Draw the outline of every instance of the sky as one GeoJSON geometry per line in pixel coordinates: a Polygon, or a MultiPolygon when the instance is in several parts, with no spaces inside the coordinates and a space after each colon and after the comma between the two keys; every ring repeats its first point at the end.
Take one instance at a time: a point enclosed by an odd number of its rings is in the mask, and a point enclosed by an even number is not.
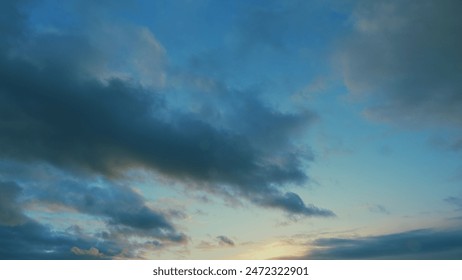
{"type": "Polygon", "coordinates": [[[0,10],[0,259],[462,259],[462,47],[462,2],[458,0],[326,0],[235,0],[114,1],[2,0],[0,10]]]}

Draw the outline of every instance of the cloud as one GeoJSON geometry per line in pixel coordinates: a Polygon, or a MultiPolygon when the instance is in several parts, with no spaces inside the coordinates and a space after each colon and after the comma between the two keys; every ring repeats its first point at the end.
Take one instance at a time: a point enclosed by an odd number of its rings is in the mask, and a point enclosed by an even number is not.
{"type": "MultiPolygon", "coordinates": [[[[206,118],[188,109],[190,104],[180,103],[179,107],[172,106],[172,101],[160,91],[149,86],[145,79],[151,75],[161,75],[164,52],[162,47],[148,29],[120,28],[123,39],[126,32],[135,30],[136,40],[123,41],[121,49],[131,48],[136,45],[132,58],[134,77],[127,79],[105,69],[111,60],[104,55],[109,43],[99,44],[95,42],[94,34],[84,28],[78,32],[63,31],[51,34],[39,32],[19,41],[0,54],[0,157],[7,160],[34,163],[45,162],[64,170],[81,173],[82,178],[101,175],[114,181],[123,178],[127,170],[135,168],[148,168],[163,176],[216,193],[223,193],[255,201],[252,197],[259,197],[257,204],[280,209],[302,215],[325,216],[326,212],[314,210],[292,195],[282,194],[278,189],[287,184],[302,184],[309,179],[304,170],[305,161],[310,159],[296,148],[290,138],[308,125],[313,117],[310,113],[284,113],[267,106],[257,98],[230,98],[238,101],[229,104],[219,103],[225,110],[223,123],[206,118]],[[153,59],[145,62],[140,59],[147,54],[153,59]]],[[[139,207],[125,214],[118,213],[116,208],[108,210],[102,200],[99,211],[86,205],[85,198],[72,191],[68,193],[74,200],[67,203],[80,211],[106,216],[113,222],[134,228],[166,226],[166,221],[146,207],[139,207]]],[[[124,193],[120,187],[115,187],[111,194],[124,193]]],[[[17,39],[16,32],[2,34],[17,39]]],[[[24,18],[14,18],[18,24],[24,22],[24,18]]],[[[114,41],[113,49],[117,49],[118,42],[114,41]]],[[[58,195],[56,201],[67,198],[58,195]]],[[[67,188],[65,183],[57,188],[67,188]]]]}
{"type": "Polygon", "coordinates": [[[229,246],[235,246],[235,244],[233,240],[226,236],[221,235],[216,237],[218,240],[220,245],[229,246]]]}
{"type": "Polygon", "coordinates": [[[378,204],[367,204],[366,206],[368,211],[372,212],[373,213],[388,214],[386,215],[390,214],[390,213],[386,207],[382,205],[378,204]]]}
{"type": "Polygon", "coordinates": [[[332,211],[325,209],[321,209],[312,205],[306,205],[300,197],[296,194],[292,192],[286,192],[285,194],[279,193],[274,193],[269,195],[265,195],[261,200],[257,199],[256,200],[257,203],[262,205],[262,206],[286,209],[288,213],[293,216],[315,216],[334,217],[335,215],[332,211]]]}
{"type": "Polygon", "coordinates": [[[92,259],[111,258],[121,253],[122,249],[115,242],[85,235],[79,227],[75,226],[64,232],[55,230],[38,222],[24,214],[24,205],[18,201],[26,190],[13,181],[8,182],[0,182],[0,259],[92,259]],[[89,250],[81,249],[78,254],[75,248],[90,248],[89,250]],[[97,250],[98,254],[88,254],[96,252],[97,250]]]}
{"type": "MultiPolygon", "coordinates": [[[[91,247],[98,248],[105,258],[121,257],[126,258],[137,258],[142,257],[138,252],[147,244],[158,244],[157,249],[187,244],[188,239],[186,235],[178,230],[172,222],[180,217],[180,210],[170,210],[160,211],[149,206],[143,196],[124,184],[111,182],[102,178],[86,178],[79,176],[78,180],[74,179],[77,174],[70,174],[46,165],[8,164],[3,161],[0,165],[0,180],[5,180],[0,185],[1,204],[0,225],[10,226],[12,233],[20,235],[24,224],[35,224],[38,231],[43,229],[43,234],[51,233],[50,239],[56,235],[69,237],[68,246],[86,250],[91,247]],[[100,250],[99,243],[108,244],[124,252],[116,255],[109,255],[100,250]],[[45,211],[47,216],[57,220],[48,226],[44,225],[43,217],[40,213],[45,211]],[[89,241],[81,244],[80,239],[89,241]],[[63,232],[62,228],[68,228],[63,232]]],[[[43,240],[31,238],[39,243],[43,240]]],[[[51,221],[46,217],[46,224],[51,221]]],[[[79,254],[84,258],[85,254],[79,254]]]]}
{"type": "Polygon", "coordinates": [[[233,247],[236,245],[234,241],[230,238],[224,235],[219,235],[214,238],[210,241],[205,241],[203,240],[195,247],[202,250],[211,250],[226,247],[233,247]]]}
{"type": "Polygon", "coordinates": [[[97,248],[91,247],[91,248],[87,250],[78,248],[79,247],[72,247],[71,250],[71,252],[78,256],[86,256],[95,257],[99,258],[104,256],[103,255],[97,248]]]}
{"type": "Polygon", "coordinates": [[[458,259],[462,257],[462,230],[445,230],[422,229],[386,235],[355,238],[328,238],[318,239],[311,243],[309,253],[301,257],[288,257],[294,259],[357,259],[361,260],[368,259],[383,259],[381,260],[396,259],[400,260],[409,259],[415,259],[419,260],[428,259],[439,259],[443,260],[458,259]]]}
{"type": "Polygon", "coordinates": [[[445,126],[462,128],[462,94],[462,52],[462,22],[458,19],[462,9],[462,2],[455,0],[445,0],[441,1],[425,0],[420,2],[408,1],[359,1],[351,19],[353,24],[354,32],[346,41],[338,57],[342,67],[345,83],[353,95],[367,97],[367,106],[366,115],[372,118],[397,123],[401,125],[422,126],[445,126]]]}
{"type": "Polygon", "coordinates": [[[82,180],[78,181],[61,180],[44,186],[38,186],[30,187],[27,193],[33,197],[32,202],[44,204],[60,205],[97,218],[104,220],[110,231],[114,233],[130,236],[139,236],[146,237],[161,242],[186,243],[186,236],[182,233],[178,232],[169,220],[171,215],[154,210],[147,206],[144,198],[127,186],[101,181],[96,186],[82,180]]]}
{"type": "Polygon", "coordinates": [[[30,220],[25,223],[15,226],[8,226],[0,225],[0,259],[5,260],[9,260],[28,259],[33,260],[46,259],[50,260],[67,259],[107,259],[115,256],[121,253],[122,249],[110,242],[106,242],[96,239],[83,238],[77,235],[74,235],[63,232],[57,232],[32,220],[30,220]],[[88,254],[96,251],[100,252],[97,254],[88,254]],[[76,248],[90,248],[77,250],[76,248]]]}

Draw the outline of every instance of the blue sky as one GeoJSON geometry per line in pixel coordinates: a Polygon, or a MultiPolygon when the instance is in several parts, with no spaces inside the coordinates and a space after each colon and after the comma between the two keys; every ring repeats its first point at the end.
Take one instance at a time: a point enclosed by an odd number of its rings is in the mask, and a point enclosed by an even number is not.
{"type": "Polygon", "coordinates": [[[455,0],[393,1],[332,0],[326,1],[214,1],[210,0],[144,1],[58,1],[7,0],[0,3],[0,259],[439,259],[462,259],[462,161],[462,64],[461,3],[455,0]]]}

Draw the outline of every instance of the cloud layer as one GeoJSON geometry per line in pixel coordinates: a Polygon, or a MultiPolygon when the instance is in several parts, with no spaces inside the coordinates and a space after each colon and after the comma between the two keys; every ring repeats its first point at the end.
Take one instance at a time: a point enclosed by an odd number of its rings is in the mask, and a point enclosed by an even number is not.
{"type": "Polygon", "coordinates": [[[462,55],[460,51],[462,47],[462,23],[458,18],[462,10],[462,2],[455,0],[447,0],[439,1],[426,0],[422,1],[358,1],[358,6],[352,17],[355,33],[348,39],[340,53],[340,57],[345,83],[354,95],[368,96],[368,107],[366,114],[372,118],[399,123],[400,125],[425,126],[432,125],[455,126],[460,129],[462,125],[462,114],[460,108],[462,104],[462,55]]]}
{"type": "Polygon", "coordinates": [[[439,230],[423,229],[386,235],[357,238],[329,238],[316,240],[309,245],[312,247],[307,255],[300,257],[296,257],[293,259],[327,259],[336,260],[349,259],[362,260],[367,259],[390,260],[408,260],[406,259],[422,260],[426,259],[433,260],[460,260],[462,256],[462,237],[460,230],[439,230]]]}

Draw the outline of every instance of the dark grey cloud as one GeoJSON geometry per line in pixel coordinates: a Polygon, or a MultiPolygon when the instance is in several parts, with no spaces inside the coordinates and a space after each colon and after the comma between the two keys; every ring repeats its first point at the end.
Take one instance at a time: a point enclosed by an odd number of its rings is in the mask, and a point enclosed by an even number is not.
{"type": "Polygon", "coordinates": [[[462,230],[441,230],[423,229],[393,234],[358,238],[329,238],[319,239],[313,242],[307,255],[300,257],[296,257],[293,259],[357,259],[361,260],[368,259],[379,259],[383,260],[396,259],[402,260],[411,259],[421,260],[426,259],[436,259],[447,260],[454,259],[458,260],[462,259],[462,230]]]}
{"type": "Polygon", "coordinates": [[[76,226],[64,232],[59,232],[36,221],[25,215],[23,205],[18,201],[26,190],[14,182],[10,181],[8,182],[0,182],[0,259],[99,259],[107,259],[119,254],[122,252],[122,247],[112,240],[104,240],[83,234],[79,227],[76,226]]]}
{"type": "MultiPolygon", "coordinates": [[[[105,59],[90,37],[83,31],[68,35],[64,32],[49,34],[38,33],[9,47],[16,55],[9,55],[4,50],[0,55],[0,157],[10,160],[34,163],[47,162],[56,167],[82,173],[81,177],[97,174],[114,179],[123,177],[126,170],[139,167],[153,169],[164,176],[187,183],[191,182],[207,190],[235,195],[255,201],[252,197],[259,197],[258,204],[304,215],[325,216],[323,211],[306,211],[303,202],[279,191],[280,187],[287,184],[301,184],[307,181],[304,163],[308,158],[296,150],[289,139],[312,118],[312,114],[296,114],[282,113],[267,106],[256,98],[246,98],[226,109],[233,113],[227,113],[229,122],[221,125],[188,110],[173,107],[163,95],[136,82],[114,77],[103,80],[96,73],[105,59]]],[[[66,203],[82,211],[105,216],[114,222],[136,228],[156,226],[163,227],[168,223],[148,209],[140,207],[126,214],[112,214],[101,205],[98,211],[89,206],[90,201],[71,191],[68,196],[74,200],[66,203]]],[[[16,32],[5,33],[6,37],[16,38],[16,32]]],[[[59,195],[56,201],[67,198],[59,195]]],[[[23,18],[14,18],[20,24],[23,18]]],[[[153,43],[154,38],[150,36],[148,42],[153,43]]]]}
{"type": "Polygon", "coordinates": [[[10,226],[0,225],[0,259],[5,260],[17,260],[22,259],[37,260],[44,259],[51,260],[74,259],[109,259],[121,253],[122,249],[113,243],[95,239],[90,239],[62,232],[56,232],[47,227],[32,220],[30,220],[20,225],[10,226]]]}
{"type": "Polygon", "coordinates": [[[233,240],[226,236],[222,235],[216,237],[218,240],[220,245],[231,246],[235,246],[235,244],[233,240]]]}
{"type": "Polygon", "coordinates": [[[278,192],[278,193],[271,194],[261,197],[261,199],[257,198],[253,198],[259,204],[266,207],[271,207],[275,208],[286,209],[288,213],[293,216],[315,216],[334,217],[335,215],[332,211],[325,209],[318,208],[313,205],[306,205],[300,197],[300,196],[295,193],[291,192],[287,192],[283,194],[278,192]]]}
{"type": "MultiPolygon", "coordinates": [[[[42,178],[25,173],[20,179],[21,185],[12,181],[0,183],[0,207],[2,211],[0,217],[0,239],[16,235],[15,240],[7,248],[18,246],[17,252],[1,252],[0,258],[7,258],[19,259],[25,258],[32,259],[117,258],[143,258],[139,250],[151,244],[157,244],[156,249],[180,245],[187,243],[187,236],[177,230],[171,222],[178,215],[177,210],[173,213],[157,211],[149,208],[142,196],[125,186],[97,180],[100,183],[89,183],[84,180],[77,181],[67,180],[62,180],[63,174],[56,175],[51,171],[44,168],[33,168],[22,166],[31,173],[40,173],[42,178]],[[67,219],[65,224],[82,223],[78,219],[72,218],[72,213],[80,213],[88,215],[86,219],[90,219],[91,223],[101,222],[101,226],[92,229],[75,225],[70,226],[67,230],[63,231],[55,229],[25,215],[25,209],[30,210],[38,206],[45,208],[51,214],[67,219]],[[61,247],[57,248],[59,243],[63,243],[61,247]]],[[[9,176],[0,172],[0,178],[9,176]]]]}
{"type": "Polygon", "coordinates": [[[457,0],[426,0],[422,1],[360,1],[352,17],[352,21],[355,31],[343,46],[338,58],[342,66],[345,83],[353,95],[367,96],[367,115],[378,120],[395,122],[401,125],[421,126],[442,126],[457,127],[459,132],[462,125],[462,55],[462,22],[459,18],[462,11],[462,2],[457,0]]]}
{"type": "Polygon", "coordinates": [[[84,213],[100,219],[106,222],[111,232],[128,235],[147,237],[156,240],[177,243],[184,243],[187,239],[185,235],[177,231],[175,227],[169,220],[172,215],[154,210],[147,206],[145,199],[140,195],[127,186],[106,182],[101,182],[97,186],[87,182],[66,180],[68,181],[60,181],[43,186],[37,186],[31,187],[26,194],[34,198],[30,203],[37,203],[59,205],[76,210],[80,213],[84,213]]]}

